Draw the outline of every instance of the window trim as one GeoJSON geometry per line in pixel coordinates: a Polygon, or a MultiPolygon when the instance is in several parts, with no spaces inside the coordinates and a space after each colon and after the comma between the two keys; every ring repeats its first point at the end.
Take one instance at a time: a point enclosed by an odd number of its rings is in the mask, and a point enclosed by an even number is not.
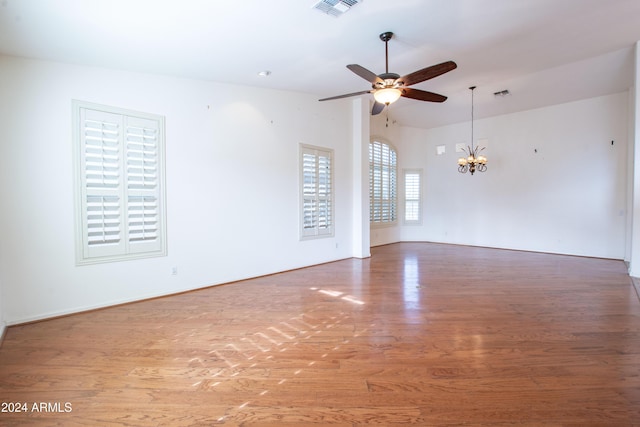
{"type": "MultiPolygon", "coordinates": [[[[369,152],[369,206],[370,210],[369,215],[370,228],[378,228],[398,225],[398,156],[396,147],[387,140],[383,138],[374,136],[370,140],[368,148],[369,152]],[[371,146],[375,143],[388,146],[390,150],[394,153],[395,161],[393,165],[387,165],[389,166],[393,166],[393,173],[390,177],[390,186],[393,180],[395,183],[394,187],[388,189],[391,197],[388,200],[390,201],[394,217],[390,220],[384,221],[373,221],[374,210],[373,207],[373,193],[372,174],[373,176],[371,157],[371,146]]],[[[383,199],[381,199],[382,204],[383,199]]]]}
{"type": "Polygon", "coordinates": [[[408,225],[421,225],[423,217],[423,178],[423,169],[409,168],[403,170],[403,202],[404,200],[403,209],[403,224],[408,225]],[[418,175],[418,199],[407,199],[407,174],[418,175]],[[418,219],[412,220],[407,219],[407,204],[409,201],[413,201],[417,202],[418,208],[418,219]]]}
{"type": "MultiPolygon", "coordinates": [[[[136,111],[78,100],[72,100],[72,125],[74,174],[73,178],[74,190],[74,206],[76,265],[86,265],[110,262],[166,256],[167,252],[166,211],[166,183],[165,150],[166,141],[164,116],[136,111]],[[123,200],[122,214],[119,221],[122,228],[125,250],[115,254],[94,255],[88,255],[88,236],[85,226],[87,207],[86,203],[83,199],[85,192],[83,185],[86,175],[83,169],[83,151],[82,124],[81,119],[83,110],[92,110],[108,114],[119,115],[125,118],[153,121],[157,123],[157,188],[152,195],[157,197],[157,235],[159,242],[151,249],[142,250],[127,239],[129,235],[128,212],[128,200],[123,200]]],[[[125,194],[133,198],[148,197],[137,193],[126,189],[125,194]]],[[[119,179],[119,185],[127,186],[126,175],[120,168],[122,175],[119,179]]],[[[125,139],[118,143],[124,145],[125,139]]],[[[121,167],[125,164],[121,161],[121,167]]]]}
{"type": "MultiPolygon", "coordinates": [[[[331,237],[335,236],[335,215],[334,154],[334,149],[310,145],[301,143],[299,146],[299,210],[299,236],[300,240],[307,240],[331,237]],[[304,155],[312,153],[318,158],[320,153],[329,158],[329,190],[327,198],[329,205],[329,219],[330,225],[324,229],[320,229],[318,223],[311,229],[305,229],[305,178],[304,155]]],[[[316,161],[315,172],[317,180],[319,172],[319,167],[317,159],[316,161]]],[[[320,197],[316,187],[315,197],[317,202],[320,197]]]]}

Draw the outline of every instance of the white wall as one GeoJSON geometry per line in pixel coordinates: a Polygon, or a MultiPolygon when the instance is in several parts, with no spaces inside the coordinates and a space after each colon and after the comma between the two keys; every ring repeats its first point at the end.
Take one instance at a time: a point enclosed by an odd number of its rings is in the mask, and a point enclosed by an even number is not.
{"type": "Polygon", "coordinates": [[[321,103],[309,95],[70,65],[0,56],[0,202],[0,278],[5,320],[11,324],[257,276],[352,256],[352,148],[351,111],[349,102],[321,103]],[[76,267],[74,263],[74,232],[71,99],[87,101],[158,114],[166,116],[166,166],[168,257],[76,267]],[[299,241],[299,188],[298,147],[299,142],[335,149],[335,238],[299,241]],[[173,266],[179,268],[176,276],[170,275],[173,266]]]}
{"type": "Polygon", "coordinates": [[[6,324],[4,319],[4,306],[3,289],[3,285],[1,277],[1,273],[0,275],[0,344],[6,328],[6,324]]]}
{"type": "Polygon", "coordinates": [[[424,168],[424,218],[422,226],[402,226],[400,239],[408,241],[429,241],[623,259],[625,254],[627,196],[628,114],[628,96],[627,92],[475,121],[474,134],[477,139],[487,139],[488,172],[472,175],[458,173],[456,161],[460,154],[455,152],[455,143],[470,143],[470,122],[428,130],[402,128],[399,140],[399,168],[424,168]],[[436,156],[436,145],[446,145],[446,154],[436,156]]]}

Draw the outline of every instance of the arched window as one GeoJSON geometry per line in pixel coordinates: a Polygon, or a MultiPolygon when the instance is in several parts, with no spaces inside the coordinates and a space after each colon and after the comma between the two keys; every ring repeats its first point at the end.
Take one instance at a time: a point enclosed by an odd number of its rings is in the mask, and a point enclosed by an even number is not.
{"type": "Polygon", "coordinates": [[[370,193],[370,224],[381,224],[392,223],[397,220],[397,155],[395,149],[388,143],[377,140],[372,140],[369,145],[369,171],[370,193]]]}

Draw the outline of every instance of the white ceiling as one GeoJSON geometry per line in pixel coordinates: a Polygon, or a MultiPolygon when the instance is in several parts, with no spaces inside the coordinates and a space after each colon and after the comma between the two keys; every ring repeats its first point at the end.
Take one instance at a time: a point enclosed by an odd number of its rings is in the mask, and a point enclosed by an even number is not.
{"type": "Polygon", "coordinates": [[[640,38],[640,0],[365,0],[337,19],[313,9],[316,0],[240,0],[0,0],[0,53],[19,56],[309,93],[321,98],[370,89],[370,84],[347,69],[346,64],[356,63],[378,74],[384,72],[384,45],[378,34],[391,30],[396,36],[389,43],[389,71],[402,75],[449,59],[458,63],[458,69],[413,87],[450,96],[445,103],[439,104],[403,99],[392,105],[388,115],[402,125],[428,128],[470,119],[470,87],[475,84],[475,118],[480,118],[624,91],[633,84],[633,46],[640,38]],[[512,95],[502,98],[493,97],[493,93],[507,88],[512,95]],[[271,70],[270,77],[258,77],[260,70],[271,70]]]}

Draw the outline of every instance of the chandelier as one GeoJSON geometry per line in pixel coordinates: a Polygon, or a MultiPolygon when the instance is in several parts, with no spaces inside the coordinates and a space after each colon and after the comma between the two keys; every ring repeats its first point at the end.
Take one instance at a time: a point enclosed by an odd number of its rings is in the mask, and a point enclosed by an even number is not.
{"type": "Polygon", "coordinates": [[[467,155],[467,157],[460,157],[458,160],[458,172],[463,173],[469,172],[472,176],[476,171],[483,172],[487,170],[486,162],[487,164],[487,158],[479,153],[487,147],[474,147],[473,122],[473,92],[476,86],[469,87],[471,91],[471,146],[468,146],[466,150],[462,149],[467,155]]]}

